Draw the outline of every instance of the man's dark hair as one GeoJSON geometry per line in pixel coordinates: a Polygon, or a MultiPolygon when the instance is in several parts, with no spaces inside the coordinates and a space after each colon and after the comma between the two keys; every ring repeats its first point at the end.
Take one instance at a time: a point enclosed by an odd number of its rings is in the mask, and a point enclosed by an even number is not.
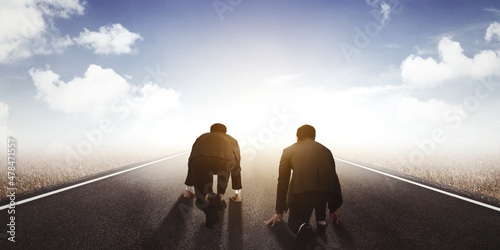
{"type": "Polygon", "coordinates": [[[210,132],[217,132],[226,133],[227,131],[227,130],[226,126],[220,123],[217,123],[213,124],[210,128],[210,132]]]}
{"type": "Polygon", "coordinates": [[[312,140],[316,140],[315,139],[316,132],[314,127],[306,124],[302,126],[297,129],[297,136],[298,140],[301,140],[307,138],[311,138],[312,140]]]}

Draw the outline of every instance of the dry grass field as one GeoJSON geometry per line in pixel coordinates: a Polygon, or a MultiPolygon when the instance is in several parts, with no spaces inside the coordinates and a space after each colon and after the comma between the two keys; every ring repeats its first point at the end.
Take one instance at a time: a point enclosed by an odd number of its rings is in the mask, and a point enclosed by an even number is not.
{"type": "MultiPolygon", "coordinates": [[[[399,172],[468,190],[481,194],[500,199],[500,155],[437,155],[425,158],[417,167],[409,163],[406,154],[352,151],[332,150],[335,157],[389,169],[399,172]]],[[[146,150],[141,152],[119,154],[107,152],[95,152],[85,158],[80,162],[68,166],[62,156],[26,155],[19,155],[17,159],[16,180],[17,193],[36,190],[45,187],[78,179],[90,175],[135,163],[178,153],[155,152],[146,150]]],[[[261,151],[257,156],[271,158],[276,164],[276,169],[281,154],[281,150],[271,150],[266,153],[261,151]]],[[[7,187],[7,170],[0,172],[0,198],[5,198],[7,187]]],[[[2,159],[1,166],[6,166],[6,159],[2,159]]]]}
{"type": "MultiPolygon", "coordinates": [[[[15,172],[16,178],[14,179],[18,194],[20,193],[32,191],[46,187],[72,181],[81,178],[128,165],[161,157],[171,155],[167,152],[155,152],[148,150],[140,151],[123,153],[101,152],[94,152],[80,161],[74,161],[67,165],[64,154],[58,155],[36,154],[37,153],[21,154],[16,156],[17,167],[15,172]]],[[[6,167],[4,171],[0,171],[0,199],[6,197],[8,184],[7,171],[6,167]]],[[[2,158],[0,162],[2,167],[6,165],[6,159],[2,158]]]]}
{"type": "Polygon", "coordinates": [[[381,167],[402,173],[448,185],[467,190],[477,193],[500,199],[500,154],[470,154],[448,153],[436,154],[423,158],[417,165],[409,163],[408,154],[393,152],[384,152],[366,151],[362,152],[356,151],[346,151],[344,152],[338,152],[336,156],[343,159],[367,164],[373,166],[381,167]]]}

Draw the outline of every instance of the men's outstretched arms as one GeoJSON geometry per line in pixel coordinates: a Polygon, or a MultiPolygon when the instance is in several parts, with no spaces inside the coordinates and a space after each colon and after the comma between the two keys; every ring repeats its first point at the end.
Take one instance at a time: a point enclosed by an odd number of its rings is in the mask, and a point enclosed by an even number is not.
{"type": "Polygon", "coordinates": [[[231,200],[235,202],[240,202],[242,201],[241,194],[242,185],[241,182],[241,168],[239,162],[239,160],[236,164],[235,168],[231,170],[232,187],[235,191],[235,195],[229,198],[231,199],[231,200]]]}
{"type": "MultiPolygon", "coordinates": [[[[193,188],[194,184],[193,183],[191,171],[191,154],[190,157],[188,159],[188,167],[187,176],[185,181],[186,189],[183,194],[183,197],[188,198],[194,198],[195,196],[193,188]]],[[[193,150],[190,151],[193,152],[193,150]]]]}
{"type": "Polygon", "coordinates": [[[340,218],[337,212],[338,211],[334,211],[336,212],[330,213],[330,222],[332,225],[335,220],[336,224],[343,223],[343,222],[340,218]]]}
{"type": "Polygon", "coordinates": [[[332,159],[334,170],[334,180],[333,178],[334,184],[334,191],[331,196],[328,202],[328,206],[330,213],[330,223],[334,224],[333,223],[335,219],[336,224],[339,224],[339,222],[343,222],[338,215],[337,210],[342,204],[343,202],[342,193],[341,188],[340,181],[336,172],[336,169],[335,162],[332,155],[332,159]]]}
{"type": "Polygon", "coordinates": [[[335,173],[333,182],[334,180],[335,189],[333,193],[331,193],[331,195],[328,201],[328,207],[330,211],[335,211],[342,205],[343,201],[341,188],[340,183],[338,177],[339,176],[335,173]]]}
{"type": "Polygon", "coordinates": [[[278,214],[282,214],[286,211],[287,207],[287,201],[288,191],[290,182],[291,170],[290,157],[284,149],[279,165],[279,174],[277,188],[277,194],[275,212],[278,214]]]}
{"type": "Polygon", "coordinates": [[[272,221],[272,225],[270,226],[274,226],[276,221],[277,220],[281,220],[279,221],[284,222],[283,218],[283,214],[276,214],[268,220],[264,222],[266,226],[267,225],[270,224],[272,221]]]}
{"type": "Polygon", "coordinates": [[[275,214],[269,220],[265,221],[265,225],[269,225],[272,221],[272,225],[273,227],[277,219],[281,221],[284,222],[283,218],[283,214],[286,210],[286,203],[287,195],[291,173],[291,167],[289,163],[290,159],[287,154],[283,153],[280,161],[279,170],[279,175],[276,194],[277,196],[276,201],[275,214]]]}
{"type": "Polygon", "coordinates": [[[242,185],[241,174],[241,158],[239,146],[236,140],[234,138],[233,140],[233,145],[234,143],[233,150],[233,154],[235,158],[235,164],[231,170],[230,173],[231,174],[232,186],[233,190],[235,190],[235,195],[229,198],[233,201],[236,202],[240,202],[242,201],[241,194],[242,185]]]}

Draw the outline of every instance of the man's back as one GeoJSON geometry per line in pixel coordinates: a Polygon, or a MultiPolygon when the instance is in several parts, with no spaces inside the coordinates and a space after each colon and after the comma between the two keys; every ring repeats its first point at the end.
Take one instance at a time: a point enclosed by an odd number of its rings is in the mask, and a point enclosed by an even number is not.
{"type": "Polygon", "coordinates": [[[313,140],[302,140],[285,149],[282,160],[288,161],[290,162],[282,164],[290,164],[290,168],[293,169],[292,179],[290,183],[290,190],[292,194],[298,194],[310,191],[315,192],[335,192],[335,180],[337,179],[335,169],[335,163],[331,151],[321,144],[313,140]]]}
{"type": "Polygon", "coordinates": [[[214,132],[216,133],[210,132],[212,133],[206,133],[200,136],[195,142],[192,149],[190,159],[192,159],[200,156],[204,156],[217,157],[223,159],[229,160],[233,160],[237,157],[239,161],[239,150],[237,141],[229,135],[222,133],[214,132]]]}
{"type": "Polygon", "coordinates": [[[305,124],[297,129],[297,142],[284,150],[280,161],[276,200],[276,204],[275,215],[264,223],[274,225],[277,219],[283,221],[283,213],[290,209],[288,225],[291,231],[297,234],[295,247],[299,246],[306,247],[312,229],[309,223],[312,211],[314,210],[317,224],[317,231],[320,235],[326,228],[326,206],[330,211],[331,222],[333,219],[340,220],[336,211],[341,205],[343,201],[340,184],[335,168],[335,163],[331,151],[319,143],[315,142],[316,132],[313,126],[305,124]]]}

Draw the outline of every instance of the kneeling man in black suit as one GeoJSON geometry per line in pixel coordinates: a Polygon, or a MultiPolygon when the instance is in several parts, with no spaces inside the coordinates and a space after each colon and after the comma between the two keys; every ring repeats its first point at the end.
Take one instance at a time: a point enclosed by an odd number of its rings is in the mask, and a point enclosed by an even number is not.
{"type": "Polygon", "coordinates": [[[316,132],[313,126],[308,125],[304,125],[297,129],[297,142],[284,150],[280,161],[275,214],[272,218],[265,222],[266,225],[272,223],[273,227],[277,219],[283,221],[283,213],[289,209],[288,225],[291,231],[297,234],[296,245],[307,245],[307,241],[311,236],[312,230],[309,221],[314,208],[317,225],[317,232],[322,235],[326,228],[326,208],[328,203],[331,224],[335,219],[337,224],[340,220],[336,211],[343,203],[340,183],[336,171],[334,158],[330,150],[321,144],[315,141],[316,132]]]}

